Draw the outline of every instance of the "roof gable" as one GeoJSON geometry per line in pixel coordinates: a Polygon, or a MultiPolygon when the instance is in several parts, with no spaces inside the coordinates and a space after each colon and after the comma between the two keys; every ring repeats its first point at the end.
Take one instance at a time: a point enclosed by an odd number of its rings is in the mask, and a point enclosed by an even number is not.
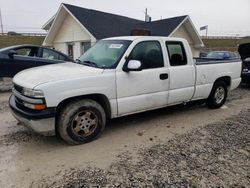
{"type": "Polygon", "coordinates": [[[67,14],[71,15],[91,37],[91,38],[99,40],[105,38],[120,36],[126,36],[130,35],[132,29],[146,29],[150,30],[152,36],[171,36],[183,23],[189,22],[189,24],[186,24],[188,29],[192,36],[197,46],[203,46],[201,39],[197,31],[192,23],[188,15],[149,22],[147,22],[127,17],[99,11],[88,9],[67,4],[61,4],[61,5],[56,15],[53,20],[49,20],[43,27],[49,29],[48,35],[46,37],[44,44],[50,44],[54,39],[56,34],[67,14]],[[48,26],[51,25],[51,27],[48,26]]]}
{"type": "Polygon", "coordinates": [[[156,36],[169,36],[180,24],[181,23],[185,20],[187,16],[179,16],[181,17],[177,17],[166,19],[149,22],[142,22],[144,23],[140,24],[141,28],[143,28],[147,29],[151,31],[151,35],[156,36]]]}
{"type": "Polygon", "coordinates": [[[131,30],[137,28],[149,29],[152,35],[159,36],[169,36],[176,28],[187,16],[183,16],[166,19],[157,21],[147,22],[131,18],[103,12],[79,7],[67,4],[63,4],[75,17],[94,37],[98,39],[117,36],[125,36],[130,35],[131,30]]]}
{"type": "Polygon", "coordinates": [[[140,23],[143,23],[143,21],[138,20],[122,16],[112,14],[94,10],[77,7],[72,5],[64,4],[64,5],[75,17],[93,36],[97,39],[108,38],[106,37],[116,36],[120,36],[129,35],[130,33],[131,28],[140,23]]]}

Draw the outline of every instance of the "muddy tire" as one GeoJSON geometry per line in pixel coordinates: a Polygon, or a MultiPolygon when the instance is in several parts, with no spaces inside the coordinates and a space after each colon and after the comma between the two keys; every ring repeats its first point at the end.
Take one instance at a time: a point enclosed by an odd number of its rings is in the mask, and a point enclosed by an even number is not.
{"type": "Polygon", "coordinates": [[[97,138],[101,134],[105,127],[106,121],[106,116],[104,110],[100,104],[93,100],[87,99],[80,100],[74,101],[70,103],[64,107],[59,115],[57,127],[57,131],[60,137],[66,142],[73,145],[77,144],[81,144],[89,142],[97,138]]]}
{"type": "Polygon", "coordinates": [[[227,97],[228,90],[227,85],[225,82],[221,81],[217,81],[214,85],[210,94],[206,102],[207,106],[212,109],[216,109],[219,108],[224,105],[225,101],[226,101],[227,97]]]}

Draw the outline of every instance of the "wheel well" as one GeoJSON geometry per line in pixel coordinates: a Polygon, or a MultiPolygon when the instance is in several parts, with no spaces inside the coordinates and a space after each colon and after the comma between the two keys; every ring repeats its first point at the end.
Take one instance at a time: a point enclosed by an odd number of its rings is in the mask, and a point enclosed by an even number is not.
{"type": "Polygon", "coordinates": [[[83,99],[91,99],[99,103],[103,108],[106,114],[107,119],[108,118],[111,118],[111,109],[110,104],[108,99],[105,95],[101,94],[90,94],[92,95],[87,95],[79,96],[68,98],[59,103],[59,105],[57,107],[57,114],[59,114],[59,113],[64,106],[73,101],[83,99]]]}
{"type": "Polygon", "coordinates": [[[217,79],[214,83],[219,82],[217,81],[221,81],[225,82],[228,88],[231,86],[231,78],[228,76],[223,76],[225,77],[221,77],[217,79]]]}

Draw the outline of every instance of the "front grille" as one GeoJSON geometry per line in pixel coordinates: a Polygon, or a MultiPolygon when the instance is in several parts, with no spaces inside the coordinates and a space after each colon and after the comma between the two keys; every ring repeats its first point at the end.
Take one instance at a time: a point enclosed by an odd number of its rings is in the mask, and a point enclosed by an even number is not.
{"type": "Polygon", "coordinates": [[[16,102],[20,103],[18,104],[23,104],[23,101],[15,96],[16,102]]]}
{"type": "MultiPolygon", "coordinates": [[[[22,95],[23,91],[23,87],[22,87],[18,85],[14,84],[14,88],[13,89],[17,92],[22,95]]],[[[24,107],[23,102],[23,100],[22,100],[16,96],[15,95],[15,100],[17,105],[20,107],[24,107]]]]}
{"type": "Polygon", "coordinates": [[[22,87],[18,85],[14,84],[14,89],[20,93],[21,95],[23,92],[23,87],[22,87]]]}

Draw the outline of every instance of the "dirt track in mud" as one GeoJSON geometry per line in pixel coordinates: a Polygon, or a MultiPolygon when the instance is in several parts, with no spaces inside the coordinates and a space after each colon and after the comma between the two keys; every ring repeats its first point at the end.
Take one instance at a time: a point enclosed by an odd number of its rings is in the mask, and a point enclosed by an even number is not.
{"type": "MultiPolygon", "coordinates": [[[[199,185],[197,182],[214,185],[231,185],[227,177],[238,178],[235,185],[246,185],[249,181],[249,174],[245,174],[247,169],[249,173],[249,143],[243,147],[240,143],[245,140],[249,142],[245,134],[249,135],[249,123],[245,122],[245,117],[249,117],[250,102],[250,87],[244,87],[231,92],[225,106],[217,110],[209,110],[205,105],[197,105],[177,106],[148,112],[112,120],[108,124],[103,134],[99,139],[87,144],[78,146],[69,146],[57,138],[40,136],[17,124],[16,120],[12,117],[7,103],[10,93],[0,93],[0,120],[1,124],[0,139],[0,187],[45,187],[50,186],[59,187],[64,186],[68,187],[78,185],[83,186],[97,184],[101,186],[138,186],[161,186],[158,182],[166,182],[162,186],[167,185],[199,185]],[[216,162],[206,166],[209,172],[215,170],[215,175],[199,173],[200,167],[195,163],[191,170],[187,164],[193,164],[188,153],[194,150],[205,154],[201,156],[199,165],[203,164],[206,158],[216,162]],[[238,130],[237,122],[242,123],[239,134],[246,133],[237,140],[237,136],[232,137],[236,144],[230,142],[229,135],[238,130]],[[221,164],[215,160],[212,156],[227,158],[227,173],[221,164]],[[208,149],[199,151],[199,146],[186,149],[200,141],[205,142],[200,145],[208,149]],[[224,138],[225,145],[220,145],[215,139],[218,131],[217,137],[224,138]],[[237,176],[230,174],[231,168],[240,170],[237,176]],[[222,155],[216,155],[212,152],[213,144],[222,155]],[[231,129],[227,129],[227,121],[234,122],[231,129]],[[173,165],[177,170],[176,174],[169,170],[173,165]],[[225,178],[216,180],[211,178],[219,175],[225,178]],[[160,171],[156,170],[160,164],[164,164],[160,171]],[[178,183],[174,181],[180,177],[183,181],[178,183]],[[177,167],[175,162],[180,162],[181,166],[177,167]],[[225,120],[234,116],[236,119],[225,120]],[[167,175],[170,179],[163,180],[167,175]],[[138,179],[147,184],[141,184],[138,179]],[[179,161],[172,161],[175,157],[179,161]],[[134,172],[132,177],[129,171],[134,172]],[[151,150],[152,156],[148,155],[151,150]],[[161,157],[157,158],[159,152],[161,157]],[[237,119],[238,114],[242,115],[237,119]],[[181,147],[184,153],[181,154],[181,147]],[[108,180],[112,185],[107,184],[108,180]],[[144,172],[140,175],[139,171],[144,172]]],[[[194,159],[199,159],[198,154],[194,154],[194,159]]]]}

